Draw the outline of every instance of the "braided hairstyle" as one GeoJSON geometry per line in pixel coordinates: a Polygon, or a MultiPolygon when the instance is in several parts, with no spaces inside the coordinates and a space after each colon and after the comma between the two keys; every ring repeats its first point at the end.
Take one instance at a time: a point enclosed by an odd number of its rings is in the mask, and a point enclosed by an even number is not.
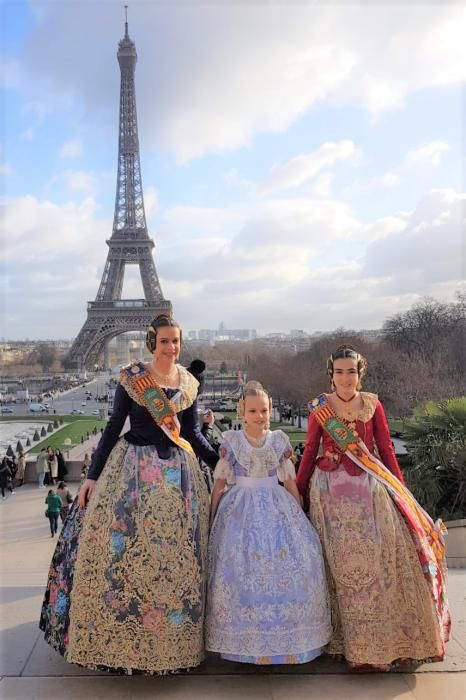
{"type": "Polygon", "coordinates": [[[366,358],[362,355],[350,344],[342,344],[329,357],[327,361],[327,374],[330,378],[332,391],[334,388],[333,378],[334,372],[334,361],[341,359],[353,359],[356,363],[359,379],[357,389],[360,390],[362,386],[362,380],[367,373],[368,365],[366,358]]]}
{"type": "Polygon", "coordinates": [[[147,330],[145,342],[147,348],[152,355],[155,351],[157,335],[157,329],[164,327],[169,327],[178,328],[180,332],[180,345],[182,342],[182,331],[180,326],[169,314],[160,314],[153,320],[152,320],[147,330]]]}
{"type": "Polygon", "coordinates": [[[242,397],[238,400],[237,407],[237,414],[239,418],[244,418],[245,412],[245,399],[248,397],[256,397],[263,396],[268,399],[269,407],[269,411],[271,415],[272,409],[272,399],[264,388],[260,382],[253,380],[247,382],[243,389],[242,397]]]}

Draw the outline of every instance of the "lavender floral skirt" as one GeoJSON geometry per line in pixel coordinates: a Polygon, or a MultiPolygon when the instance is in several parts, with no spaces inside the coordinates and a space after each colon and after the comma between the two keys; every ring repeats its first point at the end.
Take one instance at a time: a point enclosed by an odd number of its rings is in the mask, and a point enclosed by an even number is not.
{"type": "Polygon", "coordinates": [[[204,659],[204,641],[203,636],[207,538],[208,534],[208,492],[197,461],[187,453],[174,446],[169,459],[161,460],[153,446],[133,446],[121,438],[109,457],[86,510],[80,509],[76,500],[64,525],[52,559],[40,622],[46,641],[69,661],[91,668],[116,669],[126,672],[164,673],[197,666],[204,659]]]}

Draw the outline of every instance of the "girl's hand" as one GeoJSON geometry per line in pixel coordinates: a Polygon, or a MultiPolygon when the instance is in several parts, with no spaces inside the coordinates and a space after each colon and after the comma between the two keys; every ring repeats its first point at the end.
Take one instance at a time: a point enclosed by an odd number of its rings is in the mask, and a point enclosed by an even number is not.
{"type": "Polygon", "coordinates": [[[84,508],[85,507],[91,496],[96,484],[96,481],[91,479],[86,479],[80,489],[78,499],[80,508],[84,508]]]}

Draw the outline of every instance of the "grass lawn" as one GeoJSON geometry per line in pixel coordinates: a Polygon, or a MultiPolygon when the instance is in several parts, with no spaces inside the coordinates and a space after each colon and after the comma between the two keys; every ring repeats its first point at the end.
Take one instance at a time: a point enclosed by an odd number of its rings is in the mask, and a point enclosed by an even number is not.
{"type": "Polygon", "coordinates": [[[300,443],[305,441],[306,431],[297,429],[296,426],[292,426],[288,424],[284,423],[275,422],[271,422],[271,430],[279,429],[284,431],[288,436],[293,447],[294,447],[300,443]]]}
{"type": "MultiPolygon", "coordinates": [[[[99,434],[101,428],[105,428],[107,423],[97,418],[82,419],[78,419],[73,421],[68,425],[64,427],[52,434],[48,434],[42,441],[37,443],[28,451],[32,453],[38,453],[42,447],[52,446],[54,448],[58,448],[63,451],[81,442],[81,437],[87,438],[87,432],[92,435],[92,430],[96,427],[99,434]],[[66,445],[64,441],[68,438],[71,440],[71,445],[66,445]]],[[[71,418],[75,418],[73,415],[71,418]]]]}
{"type": "Polygon", "coordinates": [[[388,421],[390,432],[393,436],[393,434],[397,434],[402,435],[404,430],[404,421],[400,419],[393,419],[389,418],[388,421]]]}
{"type": "Polygon", "coordinates": [[[62,414],[64,415],[37,413],[28,413],[30,414],[20,416],[10,415],[1,415],[0,422],[4,421],[15,422],[19,421],[42,422],[46,424],[51,423],[53,424],[54,420],[58,420],[62,419],[67,423],[71,423],[76,421],[89,420],[96,420],[91,416],[62,414]]]}

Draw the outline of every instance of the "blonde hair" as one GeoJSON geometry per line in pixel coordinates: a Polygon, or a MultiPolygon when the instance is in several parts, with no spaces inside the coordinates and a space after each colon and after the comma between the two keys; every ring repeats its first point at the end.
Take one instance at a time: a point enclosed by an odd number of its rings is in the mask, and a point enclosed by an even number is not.
{"type": "Polygon", "coordinates": [[[238,400],[237,409],[237,414],[239,418],[244,418],[245,410],[245,402],[246,398],[251,397],[258,397],[263,396],[268,399],[269,407],[269,412],[272,413],[272,399],[268,393],[264,388],[260,382],[253,380],[247,382],[243,389],[242,397],[238,400]]]}

